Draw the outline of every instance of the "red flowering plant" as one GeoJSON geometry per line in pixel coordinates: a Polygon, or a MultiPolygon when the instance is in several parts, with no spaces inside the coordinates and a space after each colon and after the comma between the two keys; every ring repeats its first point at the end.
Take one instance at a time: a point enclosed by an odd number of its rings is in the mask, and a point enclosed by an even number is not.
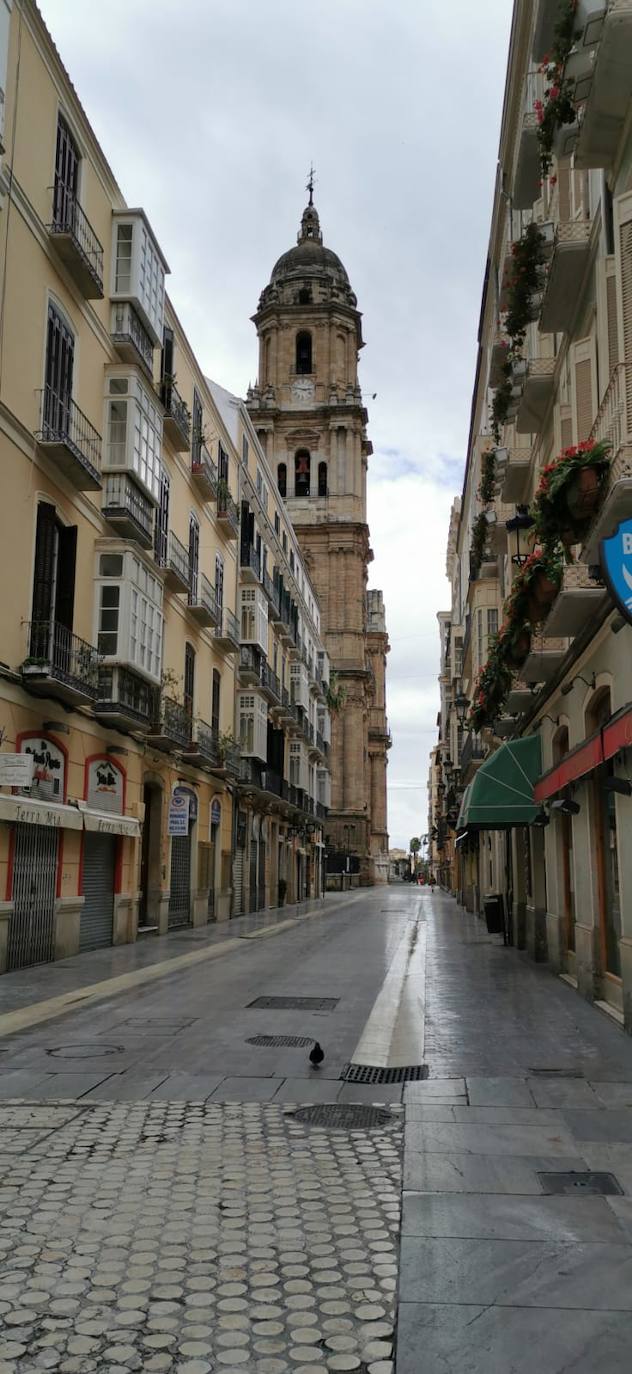
{"type": "Polygon", "coordinates": [[[489,449],[482,455],[482,471],[481,480],[478,491],[479,498],[484,505],[488,505],[493,501],[495,493],[495,477],[496,461],[494,449],[489,449]]]}
{"type": "Polygon", "coordinates": [[[494,641],[487,660],[479,674],[475,688],[473,700],[468,720],[470,728],[477,731],[492,723],[499,713],[511,687],[512,674],[500,650],[500,638],[499,635],[494,641]]]}
{"type": "Polygon", "coordinates": [[[586,532],[596,503],[601,497],[610,464],[611,445],[609,441],[586,440],[577,445],[566,448],[556,460],[543,467],[531,510],[534,521],[534,536],[538,544],[549,551],[563,545],[567,562],[573,562],[569,544],[580,540],[586,532]],[[582,482],[582,474],[590,469],[594,472],[593,487],[594,498],[590,504],[579,505],[572,499],[578,484],[582,482]]]}
{"type": "Polygon", "coordinates": [[[558,128],[574,122],[576,115],[574,100],[574,83],[564,77],[564,70],[575,40],[576,16],[578,0],[566,0],[562,13],[555,27],[551,54],[546,56],[539,69],[548,82],[544,92],[544,101],[536,100],[534,106],[538,127],[537,133],[539,145],[542,179],[546,178],[551,167],[554,138],[558,128]]]}
{"type": "Polygon", "coordinates": [[[545,263],[544,240],[539,226],[534,222],[528,225],[520,239],[516,240],[512,246],[512,272],[508,285],[508,304],[505,320],[505,328],[511,340],[509,365],[516,361],[524,342],[527,326],[533,318],[533,298],[540,288],[541,282],[540,270],[545,263]]]}

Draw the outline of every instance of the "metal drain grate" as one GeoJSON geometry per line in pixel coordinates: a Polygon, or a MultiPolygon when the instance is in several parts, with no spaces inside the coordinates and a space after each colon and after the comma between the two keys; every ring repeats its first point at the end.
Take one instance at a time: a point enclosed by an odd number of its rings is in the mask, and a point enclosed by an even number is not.
{"type": "Polygon", "coordinates": [[[397,1118],[386,1109],[358,1104],[335,1104],[331,1103],[300,1107],[292,1114],[295,1119],[307,1125],[336,1130],[372,1129],[396,1124],[397,1118]]]}
{"type": "Polygon", "coordinates": [[[538,1177],[546,1194],[567,1196],[576,1194],[608,1196],[613,1195],[621,1195],[623,1190],[612,1173],[587,1171],[572,1171],[568,1172],[539,1172],[538,1177]]]}
{"type": "Polygon", "coordinates": [[[249,1004],[248,1008],[286,1010],[325,1011],[334,1010],[340,1000],[336,998],[310,997],[298,997],[264,996],[256,999],[249,1004]]]}
{"type": "Polygon", "coordinates": [[[278,1036],[261,1034],[247,1039],[245,1043],[261,1047],[291,1047],[302,1048],[310,1046],[314,1044],[314,1039],[305,1037],[280,1035],[278,1036]]]}
{"type": "Polygon", "coordinates": [[[427,1079],[429,1071],[427,1065],[418,1065],[387,1068],[349,1063],[345,1065],[340,1076],[345,1082],[364,1084],[396,1084],[427,1079]]]}
{"type": "Polygon", "coordinates": [[[584,1072],[581,1070],[563,1067],[530,1067],[526,1070],[530,1075],[544,1077],[549,1077],[553,1078],[557,1077],[579,1079],[584,1079],[584,1072]]]}

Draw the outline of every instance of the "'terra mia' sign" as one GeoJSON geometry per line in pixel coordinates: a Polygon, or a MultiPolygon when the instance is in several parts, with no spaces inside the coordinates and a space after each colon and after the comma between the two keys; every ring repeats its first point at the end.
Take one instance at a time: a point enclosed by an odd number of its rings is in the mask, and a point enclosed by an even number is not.
{"type": "Polygon", "coordinates": [[[612,536],[601,541],[601,563],[611,596],[623,616],[632,624],[632,517],[619,524],[618,528],[612,536]]]}

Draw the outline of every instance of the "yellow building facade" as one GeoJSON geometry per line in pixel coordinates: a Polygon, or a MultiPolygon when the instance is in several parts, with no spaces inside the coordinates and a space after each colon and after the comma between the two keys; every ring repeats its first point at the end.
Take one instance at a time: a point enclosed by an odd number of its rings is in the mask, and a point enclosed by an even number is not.
{"type": "MultiPolygon", "coordinates": [[[[143,210],[127,207],[40,15],[31,0],[9,5],[3,1],[0,58],[4,98],[1,168],[0,450],[3,479],[0,525],[5,591],[0,608],[0,971],[188,924],[200,924],[278,900],[278,886],[264,866],[255,902],[248,889],[235,897],[234,859],[242,832],[243,696],[244,614],[240,533],[243,490],[250,480],[245,446],[199,365],[165,291],[166,259],[143,210]]],[[[304,850],[303,869],[288,858],[287,899],[317,891],[316,766],[290,813],[298,821],[287,845],[304,850]]]]}

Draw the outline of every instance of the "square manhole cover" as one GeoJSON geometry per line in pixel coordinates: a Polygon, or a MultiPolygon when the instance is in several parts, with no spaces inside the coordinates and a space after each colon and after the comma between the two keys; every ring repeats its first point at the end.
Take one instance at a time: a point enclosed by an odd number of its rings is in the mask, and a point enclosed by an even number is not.
{"type": "Polygon", "coordinates": [[[283,1010],[326,1011],[334,1010],[338,1003],[339,998],[307,997],[300,997],[262,996],[247,1004],[248,1008],[283,1010]]]}
{"type": "Polygon", "coordinates": [[[613,1174],[608,1172],[580,1171],[568,1172],[538,1172],[538,1178],[546,1195],[554,1195],[573,1196],[578,1194],[607,1196],[612,1195],[621,1195],[623,1190],[613,1174]]]}

